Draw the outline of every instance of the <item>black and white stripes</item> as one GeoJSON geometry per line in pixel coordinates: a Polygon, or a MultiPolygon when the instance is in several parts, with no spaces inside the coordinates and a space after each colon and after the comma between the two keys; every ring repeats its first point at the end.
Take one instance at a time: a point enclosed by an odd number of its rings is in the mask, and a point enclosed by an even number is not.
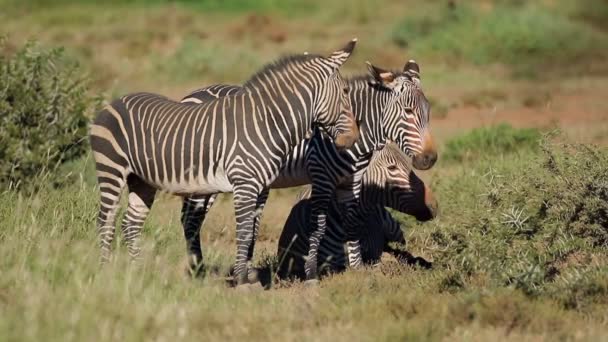
{"type": "MultiPolygon", "coordinates": [[[[316,264],[315,259],[319,242],[324,233],[328,205],[337,187],[344,191],[350,191],[355,200],[358,196],[359,181],[362,172],[368,164],[374,150],[382,148],[387,141],[395,141],[404,152],[413,157],[415,167],[422,169],[431,167],[437,159],[429,128],[430,107],[420,87],[420,73],[418,65],[412,61],[408,61],[402,72],[391,72],[369,65],[370,74],[354,78],[348,81],[349,93],[357,121],[360,125],[361,138],[350,148],[343,151],[336,149],[330,137],[319,131],[310,139],[304,141],[293,150],[279,176],[272,184],[272,188],[288,187],[312,183],[312,195],[311,226],[317,227],[310,236],[309,263],[307,270],[308,278],[314,278],[316,274],[316,264]]],[[[216,97],[238,92],[241,87],[216,85],[198,90],[185,97],[183,101],[188,102],[204,101],[216,97]]],[[[263,208],[267,195],[265,191],[258,201],[258,207],[263,208]]],[[[357,242],[352,240],[352,245],[357,249],[357,242]]],[[[207,203],[214,203],[211,198],[207,203]]]]}
{"type": "MultiPolygon", "coordinates": [[[[355,257],[364,263],[370,264],[378,262],[383,252],[390,252],[404,262],[415,262],[427,266],[424,260],[412,257],[409,253],[391,247],[389,243],[394,242],[405,245],[405,240],[399,224],[395,221],[384,207],[388,207],[413,216],[422,221],[430,220],[436,216],[437,204],[430,190],[412,171],[411,159],[405,156],[394,145],[390,144],[380,151],[376,151],[360,182],[361,195],[358,200],[342,199],[339,191],[331,202],[328,216],[327,231],[319,246],[318,267],[333,271],[340,271],[346,268],[347,264],[345,249],[347,241],[347,232],[344,228],[346,218],[353,220],[347,223],[357,230],[361,243],[361,249],[356,251],[355,257]]],[[[283,277],[290,275],[305,277],[304,265],[308,252],[308,238],[312,232],[308,222],[312,204],[307,192],[298,202],[290,212],[279,241],[278,258],[281,263],[279,274],[283,277]]]]}
{"type": "Polygon", "coordinates": [[[154,200],[154,195],[158,189],[189,197],[233,191],[237,228],[237,253],[235,270],[238,284],[246,282],[246,258],[254,233],[252,228],[259,194],[273,182],[294,147],[302,141],[315,124],[334,133],[333,140],[343,148],[350,147],[359,136],[352,112],[346,83],[342,80],[338,69],[349,57],[356,43],[352,41],[344,48],[327,57],[300,55],[284,58],[264,68],[245,83],[239,92],[199,103],[179,103],[155,94],[139,93],[128,95],[114,101],[97,115],[91,127],[91,145],[95,158],[101,197],[98,224],[103,260],[108,260],[114,235],[114,223],[121,191],[127,184],[129,193],[129,209],[123,225],[130,241],[129,250],[134,257],[138,254],[137,241],[141,233],[141,226],[154,200]]]}

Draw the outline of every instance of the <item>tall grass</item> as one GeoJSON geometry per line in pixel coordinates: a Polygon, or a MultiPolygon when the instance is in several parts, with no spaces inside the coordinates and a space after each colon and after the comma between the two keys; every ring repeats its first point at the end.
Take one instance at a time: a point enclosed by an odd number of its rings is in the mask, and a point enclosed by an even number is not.
{"type": "MultiPolygon", "coordinates": [[[[429,271],[401,266],[387,259],[381,267],[352,271],[323,279],[320,288],[308,288],[299,283],[284,283],[268,291],[244,294],[227,287],[222,275],[209,275],[202,280],[185,277],[184,243],[179,222],[179,201],[160,195],[144,228],[143,262],[131,265],[124,247],[117,248],[114,259],[104,267],[99,267],[95,222],[98,193],[89,180],[87,163],[76,166],[83,178],[66,189],[45,189],[28,197],[11,191],[0,192],[0,256],[0,336],[7,340],[123,340],[128,341],[156,339],[287,340],[470,340],[471,335],[486,339],[599,339],[607,327],[605,307],[608,296],[606,246],[606,152],[592,147],[543,145],[541,152],[530,152],[477,161],[465,166],[456,164],[440,172],[433,187],[441,202],[441,215],[435,223],[410,226],[408,239],[411,251],[434,260],[435,268],[429,271]]],[[[203,241],[207,264],[225,272],[232,261],[234,218],[224,213],[233,209],[220,203],[204,229],[203,241]]],[[[276,249],[276,236],[283,221],[267,216],[260,244],[276,249]]],[[[268,204],[294,202],[282,192],[268,204]]],[[[289,205],[279,208],[287,213],[289,205]]]]}
{"type": "Polygon", "coordinates": [[[558,301],[562,307],[583,310],[608,304],[608,278],[604,276],[608,270],[608,168],[608,154],[605,149],[593,146],[550,143],[544,140],[538,152],[528,149],[516,154],[484,158],[470,164],[446,179],[439,179],[434,189],[441,197],[441,219],[423,227],[416,227],[416,236],[427,243],[426,248],[432,250],[436,265],[445,271],[437,283],[439,291],[454,292],[501,288],[517,288],[530,297],[548,297],[558,301]]]}

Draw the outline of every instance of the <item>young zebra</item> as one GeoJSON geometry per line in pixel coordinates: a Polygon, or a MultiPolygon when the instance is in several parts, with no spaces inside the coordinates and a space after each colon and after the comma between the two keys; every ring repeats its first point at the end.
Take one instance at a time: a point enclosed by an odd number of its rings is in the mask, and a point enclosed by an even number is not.
{"type": "MultiPolygon", "coordinates": [[[[356,118],[360,125],[361,138],[350,148],[341,153],[335,148],[327,136],[319,132],[310,139],[304,141],[293,150],[279,176],[272,184],[272,188],[292,187],[312,183],[313,187],[311,219],[312,226],[318,227],[309,242],[311,246],[309,260],[315,260],[317,247],[325,229],[325,221],[328,205],[338,184],[342,182],[340,189],[351,191],[354,198],[358,196],[358,179],[370,160],[374,150],[381,148],[389,140],[395,141],[402,150],[413,157],[413,166],[419,169],[428,169],[435,163],[437,156],[429,129],[430,107],[420,86],[420,68],[414,61],[408,61],[402,72],[391,72],[368,64],[370,75],[360,76],[349,80],[350,96],[356,118]]],[[[202,196],[195,198],[186,198],[182,210],[182,221],[189,250],[194,260],[200,260],[200,228],[206,214],[213,203],[215,196],[202,196]]],[[[232,94],[239,91],[240,87],[227,85],[217,85],[196,90],[181,101],[195,103],[232,94]]],[[[354,229],[349,236],[351,266],[355,267],[359,264],[357,235],[354,229]]],[[[311,262],[307,271],[309,280],[316,277],[316,263],[311,262]]],[[[269,192],[263,191],[258,201],[258,207],[263,208],[269,192]]],[[[260,217],[255,218],[253,245],[256,239],[260,217]]],[[[253,247],[249,249],[248,260],[252,258],[253,247]]]]}
{"type": "MultiPolygon", "coordinates": [[[[344,228],[344,219],[349,216],[353,221],[349,224],[360,232],[361,242],[361,257],[364,264],[378,263],[383,252],[390,252],[401,262],[418,264],[427,268],[431,264],[421,258],[416,258],[407,252],[391,246],[394,242],[405,247],[405,239],[399,224],[384,207],[389,207],[404,213],[412,215],[421,221],[427,221],[435,217],[438,206],[430,189],[412,172],[411,159],[407,157],[393,144],[389,144],[381,150],[375,152],[361,179],[360,195],[355,206],[350,206],[352,212],[348,215],[344,213],[345,206],[339,198],[339,191],[330,204],[326,233],[319,247],[318,267],[321,271],[342,272],[347,266],[344,246],[347,241],[347,233],[344,228]]],[[[295,276],[301,278],[305,276],[304,267],[305,259],[308,254],[308,238],[312,232],[308,222],[311,209],[310,192],[309,190],[291,210],[279,240],[278,257],[280,261],[279,277],[295,276]]]]}
{"type": "Polygon", "coordinates": [[[291,151],[303,140],[315,124],[334,132],[335,144],[340,148],[350,147],[358,137],[358,130],[352,112],[347,86],[339,72],[339,67],[349,58],[356,44],[354,40],[327,58],[315,55],[296,55],[283,58],[259,71],[235,94],[197,104],[179,103],[155,94],[139,93],[128,95],[114,101],[97,115],[91,127],[90,137],[96,165],[101,198],[98,224],[103,262],[109,258],[115,230],[114,223],[122,188],[128,186],[128,209],[123,226],[130,255],[135,258],[139,253],[138,243],[142,225],[152,205],[158,189],[182,196],[212,195],[222,192],[233,192],[237,227],[236,232],[237,248],[235,268],[237,285],[246,283],[247,276],[246,263],[248,250],[253,236],[253,218],[256,214],[256,201],[260,193],[273,182],[291,151]]]}

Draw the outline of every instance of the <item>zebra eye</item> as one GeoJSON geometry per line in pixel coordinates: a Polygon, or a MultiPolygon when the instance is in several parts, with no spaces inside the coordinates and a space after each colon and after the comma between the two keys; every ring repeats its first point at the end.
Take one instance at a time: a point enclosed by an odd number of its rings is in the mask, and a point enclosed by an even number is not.
{"type": "Polygon", "coordinates": [[[397,169],[397,165],[393,164],[391,165],[390,165],[386,168],[390,171],[398,170],[397,169]]]}
{"type": "Polygon", "coordinates": [[[350,88],[346,87],[343,89],[344,93],[344,94],[348,95],[349,91],[349,89],[350,88]]]}

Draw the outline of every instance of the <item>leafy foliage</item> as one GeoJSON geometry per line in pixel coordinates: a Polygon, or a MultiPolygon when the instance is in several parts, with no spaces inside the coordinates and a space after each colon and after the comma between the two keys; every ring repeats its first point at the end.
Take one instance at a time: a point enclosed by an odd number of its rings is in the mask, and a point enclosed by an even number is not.
{"type": "Polygon", "coordinates": [[[30,188],[32,177],[44,174],[49,175],[51,181],[59,180],[53,173],[63,163],[81,156],[86,151],[87,119],[86,114],[92,111],[99,102],[87,94],[87,81],[79,72],[78,66],[69,60],[61,49],[43,50],[34,43],[29,43],[11,56],[0,56],[0,161],[0,187],[30,188]]]}
{"type": "Polygon", "coordinates": [[[442,215],[449,219],[432,223],[433,228],[425,233],[439,252],[434,256],[436,265],[445,270],[438,285],[441,291],[452,291],[475,287],[482,283],[485,288],[513,287],[530,296],[546,296],[559,300],[564,307],[581,309],[589,305],[600,305],[608,303],[608,288],[605,276],[608,266],[606,255],[608,246],[608,152],[595,146],[552,143],[542,140],[539,153],[531,150],[524,154],[503,160],[494,158],[475,165],[472,170],[463,169],[462,173],[439,182],[435,190],[442,195],[442,215]]]}

